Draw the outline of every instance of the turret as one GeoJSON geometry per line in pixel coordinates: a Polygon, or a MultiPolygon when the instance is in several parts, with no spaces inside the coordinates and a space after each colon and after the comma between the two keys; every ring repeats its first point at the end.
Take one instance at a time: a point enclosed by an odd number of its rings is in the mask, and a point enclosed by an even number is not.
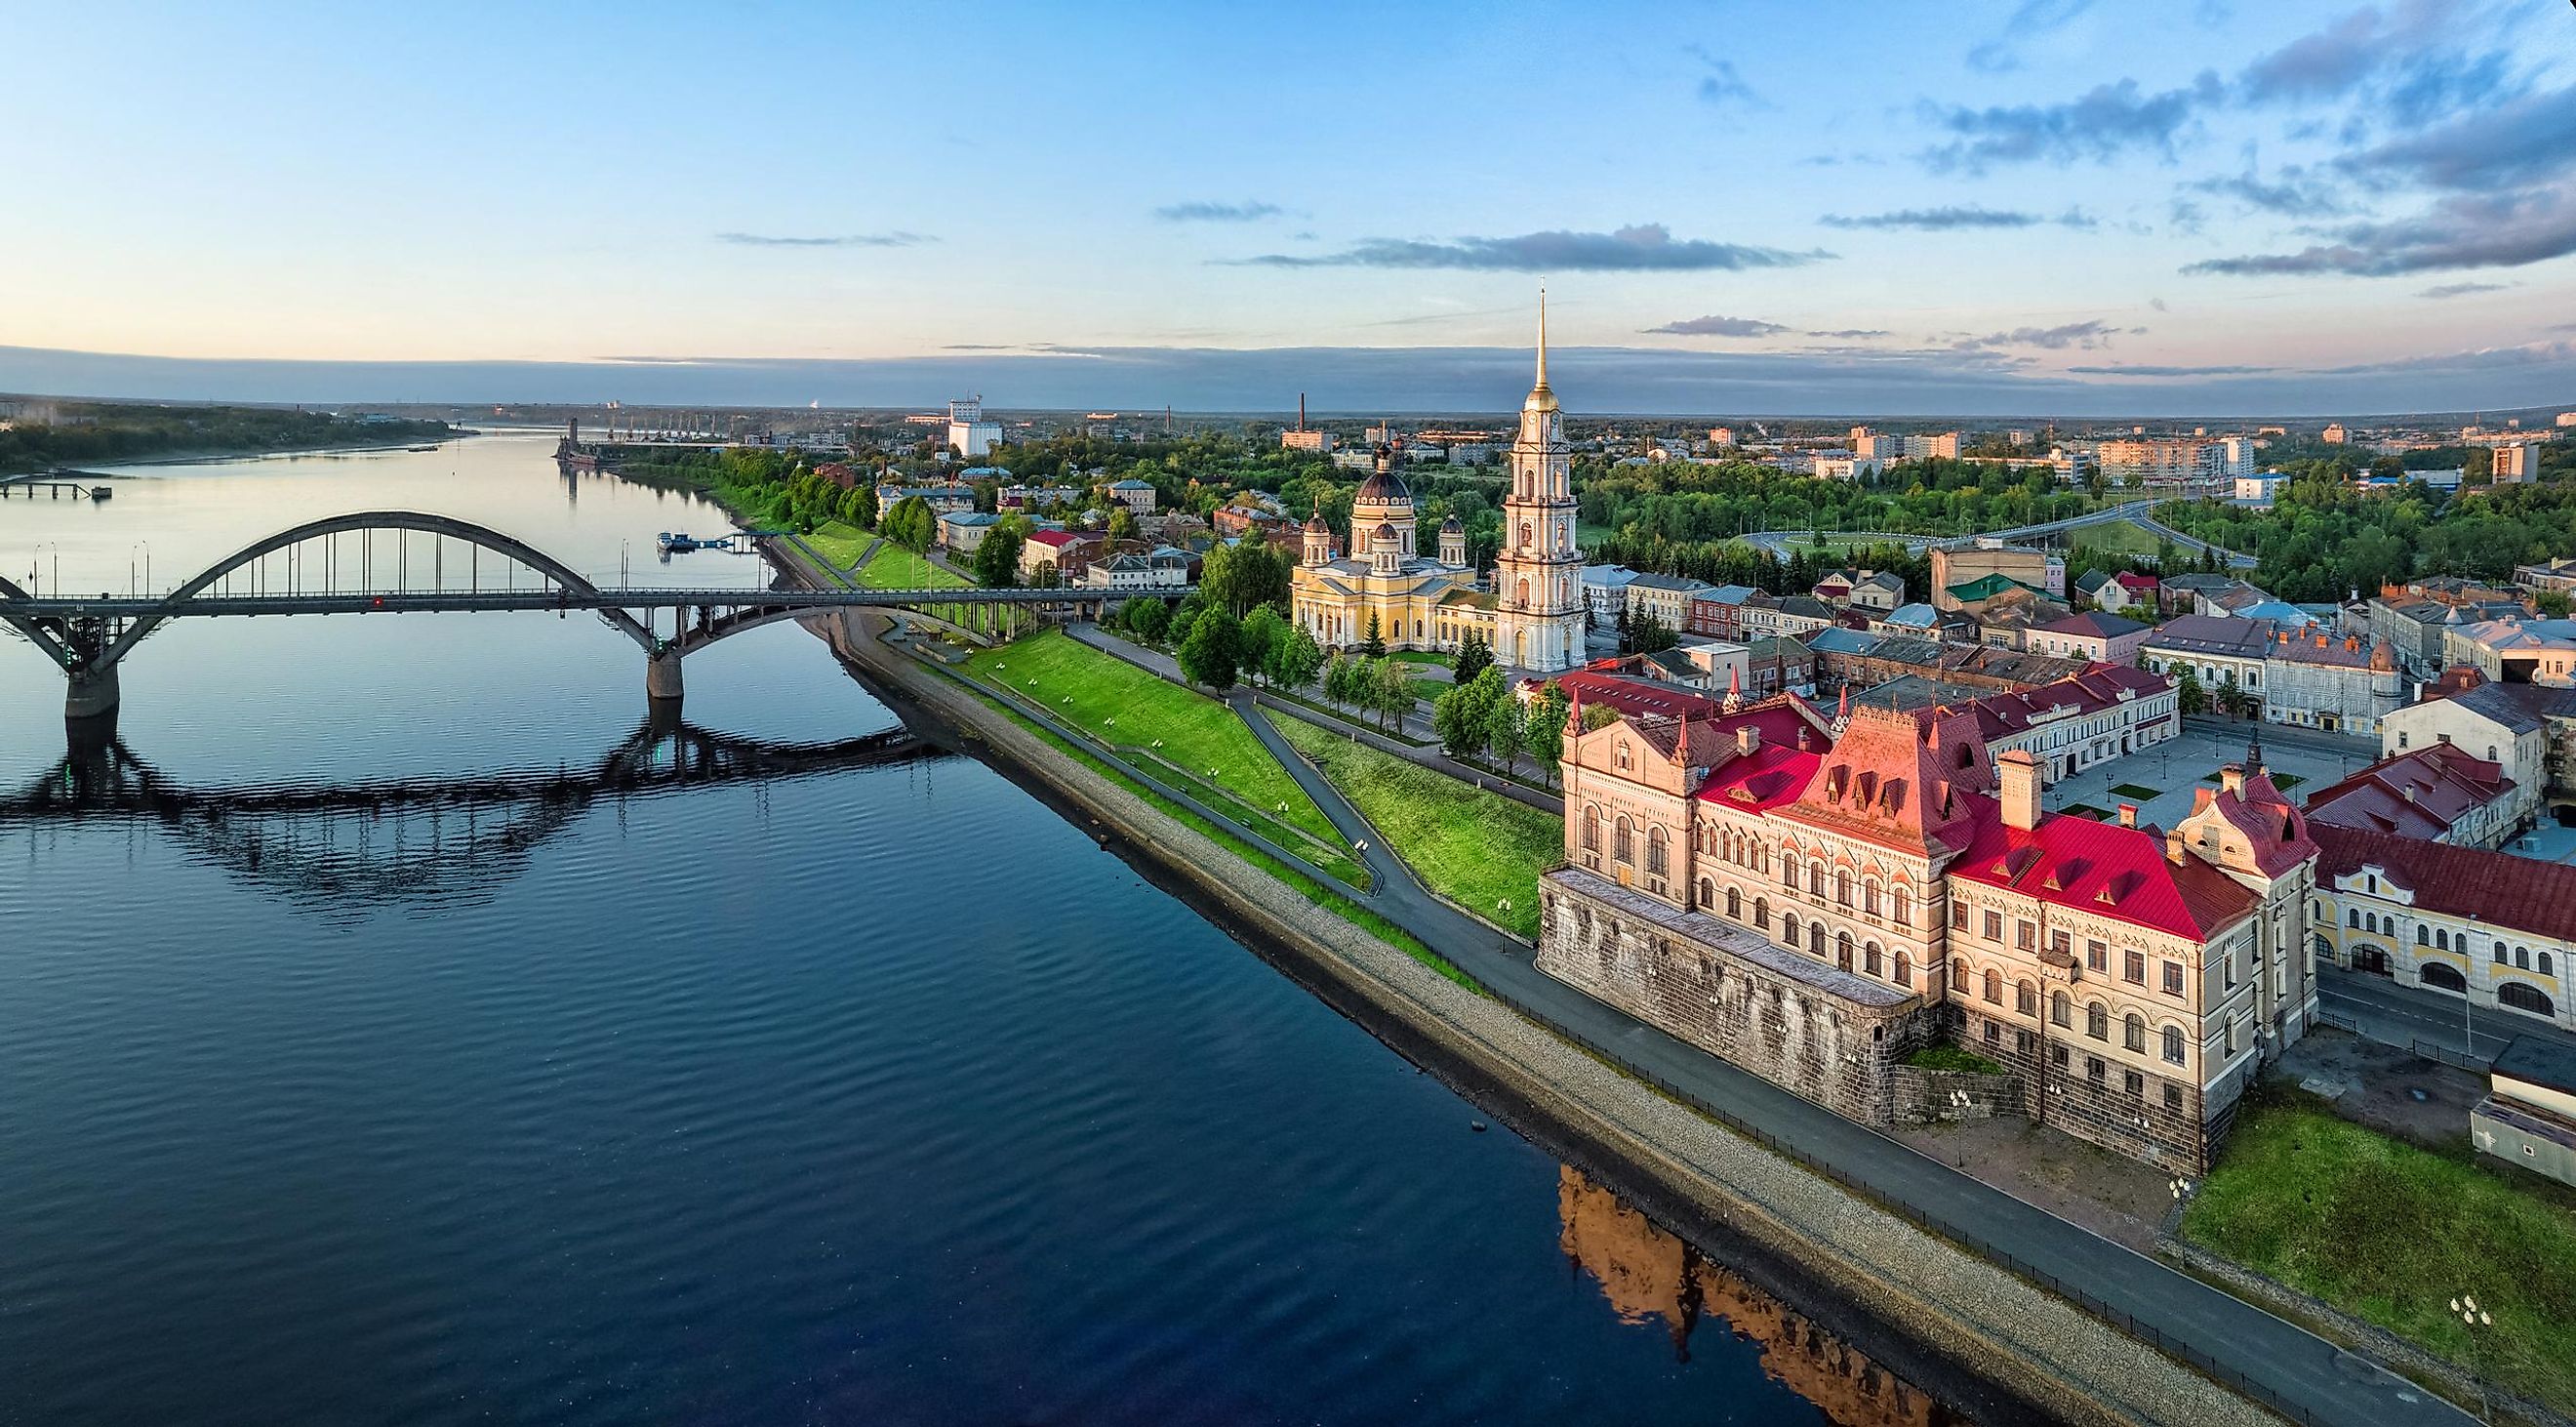
{"type": "Polygon", "coordinates": [[[1371,535],[1369,549],[1372,575],[1393,576],[1401,574],[1403,558],[1401,536],[1394,525],[1382,522],[1371,535]]]}
{"type": "Polygon", "coordinates": [[[1468,567],[1465,529],[1459,518],[1453,513],[1444,520],[1439,531],[1439,563],[1448,569],[1461,570],[1468,567]]]}
{"type": "Polygon", "coordinates": [[[1323,564],[1332,560],[1332,543],[1330,529],[1321,516],[1319,497],[1308,520],[1302,528],[1302,563],[1310,566],[1323,564]]]}

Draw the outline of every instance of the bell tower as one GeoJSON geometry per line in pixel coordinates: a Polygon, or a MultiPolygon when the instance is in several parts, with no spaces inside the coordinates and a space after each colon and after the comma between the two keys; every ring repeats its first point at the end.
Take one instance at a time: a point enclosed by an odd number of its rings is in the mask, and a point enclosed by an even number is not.
{"type": "Polygon", "coordinates": [[[1502,546],[1495,568],[1496,632],[1494,655],[1504,665],[1540,672],[1555,672],[1578,665],[1585,659],[1586,599],[1582,586],[1582,557],[1575,540],[1576,504],[1570,490],[1570,447],[1564,435],[1562,411],[1548,381],[1544,289],[1540,294],[1535,382],[1523,405],[1509,460],[1510,488],[1503,504],[1502,546]]]}

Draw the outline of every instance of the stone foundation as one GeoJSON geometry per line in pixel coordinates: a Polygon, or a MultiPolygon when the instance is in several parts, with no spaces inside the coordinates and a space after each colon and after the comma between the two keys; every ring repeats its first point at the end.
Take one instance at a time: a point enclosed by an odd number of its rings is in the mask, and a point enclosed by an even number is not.
{"type": "Polygon", "coordinates": [[[1712,916],[1678,909],[1577,868],[1561,868],[1543,877],[1539,969],[1767,1080],[1867,1125],[1887,1125],[1893,1120],[1892,1071],[1898,1058],[1936,1034],[1939,1010],[1921,997],[1835,969],[1712,916]]]}
{"type": "Polygon", "coordinates": [[[2021,1085],[2020,1114],[2122,1156],[2190,1177],[2204,1173],[2227,1126],[2204,1121],[2204,1098],[2196,1085],[2141,1072],[2139,1089],[2130,1090],[2121,1064],[2071,1028],[2048,1027],[2046,1035],[1954,1005],[1956,1043],[2003,1065],[2021,1085]],[[2169,1084],[2181,1092],[2180,1108],[2169,1107],[2164,1094],[2169,1084]],[[2099,1082],[2089,1075],[2089,1064],[2097,1058],[2105,1064],[2099,1082]],[[2066,1063],[2056,1063],[2061,1050],[2066,1063]]]}

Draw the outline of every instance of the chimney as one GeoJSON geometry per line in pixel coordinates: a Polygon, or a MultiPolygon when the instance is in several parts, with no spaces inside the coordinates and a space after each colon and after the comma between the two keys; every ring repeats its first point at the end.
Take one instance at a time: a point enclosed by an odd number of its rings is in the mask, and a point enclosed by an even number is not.
{"type": "Polygon", "coordinates": [[[2223,766],[2220,771],[2222,792],[2242,797],[2245,781],[2245,770],[2242,764],[2231,763],[2223,766]]]}
{"type": "Polygon", "coordinates": [[[2005,822],[2010,827],[2026,831],[2034,829],[2041,816],[2041,770],[2038,758],[2026,749],[2014,749],[2006,752],[1995,760],[2000,782],[2000,794],[2005,822]]]}
{"type": "Polygon", "coordinates": [[[1305,394],[1301,391],[1299,401],[1298,429],[1301,433],[1307,429],[1307,422],[1306,399],[1305,394]]]}
{"type": "Polygon", "coordinates": [[[1736,740],[1738,753],[1743,756],[1750,756],[1758,752],[1761,746],[1761,735],[1758,727],[1749,724],[1737,727],[1736,740]]]}
{"type": "Polygon", "coordinates": [[[2124,802],[2117,805],[2118,825],[2124,828],[2135,828],[2137,824],[2137,804],[2124,802]]]}

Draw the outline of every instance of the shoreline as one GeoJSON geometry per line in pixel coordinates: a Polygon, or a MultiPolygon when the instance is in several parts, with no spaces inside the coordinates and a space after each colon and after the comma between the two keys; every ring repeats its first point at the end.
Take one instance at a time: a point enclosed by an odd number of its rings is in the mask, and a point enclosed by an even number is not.
{"type": "MultiPolygon", "coordinates": [[[[848,668],[909,722],[925,721],[949,742],[988,762],[1355,1023],[1535,1143],[1591,1174],[1714,1258],[1745,1270],[1787,1300],[1831,1304],[1836,1330],[1880,1364],[1987,1422],[2273,1421],[2270,1413],[2048,1292],[1916,1227],[1673,1101],[1503,1004],[1445,982],[1402,951],[1315,911],[1224,847],[1084,769],[880,639],[886,616],[854,611],[811,624],[848,668]]],[[[790,552],[775,552],[777,566],[799,581],[813,578],[790,552]]]]}

